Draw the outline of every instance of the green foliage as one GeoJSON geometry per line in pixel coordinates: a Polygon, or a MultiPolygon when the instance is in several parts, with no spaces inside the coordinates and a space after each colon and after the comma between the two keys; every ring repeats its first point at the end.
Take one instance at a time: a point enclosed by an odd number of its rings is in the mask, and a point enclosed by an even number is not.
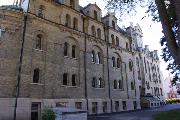
{"type": "MultiPolygon", "coordinates": [[[[114,12],[118,12],[119,18],[122,18],[122,16],[133,15],[135,15],[137,11],[135,10],[140,7],[147,8],[146,14],[147,13],[148,13],[147,16],[153,16],[152,17],[153,20],[159,21],[159,17],[157,13],[157,8],[155,4],[154,0],[104,0],[106,3],[106,8],[110,11],[114,12]]],[[[143,18],[146,17],[146,16],[143,16],[143,18]]]]}
{"type": "Polygon", "coordinates": [[[170,111],[164,112],[158,114],[158,115],[155,116],[155,120],[180,120],[180,110],[174,110],[170,111]]]}
{"type": "MultiPolygon", "coordinates": [[[[158,13],[158,10],[154,0],[103,0],[107,3],[106,8],[111,11],[116,12],[114,11],[118,11],[120,17],[124,15],[130,14],[131,16],[131,13],[136,13],[136,10],[139,6],[147,8],[146,15],[142,19],[147,16],[151,16],[153,21],[155,21],[159,22],[160,20],[158,13]]],[[[167,43],[165,36],[163,36],[161,40],[162,52],[162,57],[166,63],[167,62],[169,64],[167,68],[174,76],[172,83],[176,85],[176,81],[180,81],[180,66],[177,66],[168,48],[167,43]]],[[[177,18],[174,3],[174,1],[168,0],[164,0],[164,2],[166,6],[166,11],[164,12],[167,12],[169,17],[170,25],[172,28],[173,33],[177,43],[178,43],[178,36],[177,32],[179,28],[177,20],[177,18]]]]}
{"type": "Polygon", "coordinates": [[[43,112],[42,116],[42,120],[55,120],[56,116],[53,110],[49,109],[45,109],[43,112]]]}
{"type": "MultiPolygon", "coordinates": [[[[162,57],[166,63],[167,61],[168,63],[167,71],[168,69],[174,76],[172,82],[171,80],[172,84],[174,84],[175,85],[177,80],[178,82],[180,79],[180,66],[176,65],[176,64],[167,46],[167,41],[164,35],[161,39],[160,44],[161,42],[162,50],[162,57]]],[[[174,35],[177,41],[177,32],[179,28],[177,23],[177,19],[176,17],[174,4],[171,2],[170,1],[168,5],[167,3],[167,10],[169,18],[169,20],[171,24],[174,35]]]]}
{"type": "Polygon", "coordinates": [[[175,104],[180,103],[180,99],[169,99],[165,101],[167,102],[165,103],[170,104],[175,104]]]}

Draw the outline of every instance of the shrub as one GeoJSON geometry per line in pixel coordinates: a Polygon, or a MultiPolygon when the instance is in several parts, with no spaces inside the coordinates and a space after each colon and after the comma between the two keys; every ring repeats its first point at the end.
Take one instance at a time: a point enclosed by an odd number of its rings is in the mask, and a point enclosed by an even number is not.
{"type": "Polygon", "coordinates": [[[167,99],[166,102],[168,104],[175,104],[180,103],[180,99],[167,99]]]}
{"type": "Polygon", "coordinates": [[[42,116],[42,120],[55,120],[56,116],[54,111],[50,109],[45,109],[43,112],[42,116]]]}

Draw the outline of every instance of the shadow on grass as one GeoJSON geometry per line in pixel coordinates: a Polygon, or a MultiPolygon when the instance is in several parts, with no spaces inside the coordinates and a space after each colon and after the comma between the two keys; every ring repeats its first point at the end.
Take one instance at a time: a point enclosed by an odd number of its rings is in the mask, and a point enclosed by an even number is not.
{"type": "Polygon", "coordinates": [[[173,110],[171,111],[164,112],[157,114],[154,118],[154,120],[180,120],[180,110],[173,110]]]}

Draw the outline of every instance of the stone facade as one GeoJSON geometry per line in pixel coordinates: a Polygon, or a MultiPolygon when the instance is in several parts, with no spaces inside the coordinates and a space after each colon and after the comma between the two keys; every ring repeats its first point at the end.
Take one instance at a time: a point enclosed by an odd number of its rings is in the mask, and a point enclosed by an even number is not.
{"type": "Polygon", "coordinates": [[[87,110],[89,114],[97,114],[117,112],[141,109],[140,100],[140,95],[153,94],[151,95],[161,96],[163,101],[163,94],[159,95],[154,89],[161,89],[161,77],[159,77],[159,62],[156,52],[150,52],[146,49],[142,49],[142,33],[139,26],[131,26],[125,30],[120,29],[117,25],[117,18],[112,14],[108,14],[102,18],[100,8],[95,4],[90,4],[83,8],[79,6],[79,0],[64,0],[64,4],[59,0],[35,0],[30,2],[29,13],[23,13],[21,9],[11,6],[0,7],[0,64],[0,120],[11,120],[13,116],[16,92],[19,67],[21,65],[22,70],[20,73],[20,89],[17,107],[17,120],[33,120],[32,116],[40,119],[41,111],[47,107],[75,107],[79,109],[87,110]],[[24,39],[23,54],[21,54],[21,46],[23,39],[23,31],[24,33],[24,39]],[[148,77],[154,77],[154,73],[157,78],[157,84],[148,77]],[[18,61],[21,55],[23,55],[22,64],[18,61]],[[149,64],[145,66],[144,58],[149,64]],[[148,72],[145,71],[147,66],[148,72]],[[153,90],[149,89],[149,85],[153,90]]]}

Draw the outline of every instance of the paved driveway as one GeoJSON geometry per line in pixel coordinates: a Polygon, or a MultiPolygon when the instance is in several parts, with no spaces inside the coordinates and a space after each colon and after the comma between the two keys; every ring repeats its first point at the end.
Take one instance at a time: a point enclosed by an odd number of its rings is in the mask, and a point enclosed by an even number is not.
{"type": "Polygon", "coordinates": [[[153,120],[153,116],[158,113],[163,111],[167,111],[176,109],[180,109],[180,104],[177,104],[173,105],[168,105],[160,107],[161,108],[152,109],[137,111],[122,113],[110,114],[95,116],[90,116],[89,115],[88,120],[153,120]]]}

